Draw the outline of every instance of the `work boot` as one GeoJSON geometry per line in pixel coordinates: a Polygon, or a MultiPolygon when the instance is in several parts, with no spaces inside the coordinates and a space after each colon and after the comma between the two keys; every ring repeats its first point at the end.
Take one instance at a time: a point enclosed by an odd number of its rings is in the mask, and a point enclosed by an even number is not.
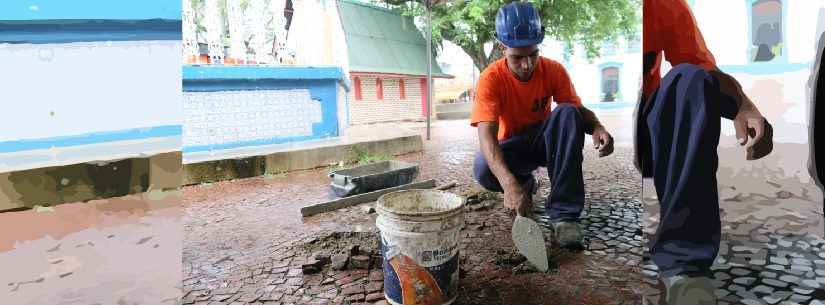
{"type": "Polygon", "coordinates": [[[578,250],[583,249],[583,239],[584,237],[583,230],[580,224],[576,222],[566,221],[552,223],[555,239],[562,248],[569,249],[574,249],[578,250]]]}
{"type": "Polygon", "coordinates": [[[676,275],[669,277],[663,278],[662,281],[665,285],[666,289],[666,296],[667,304],[672,305],[717,305],[717,299],[714,293],[715,289],[709,278],[704,276],[696,276],[692,277],[684,275],[676,275]]]}

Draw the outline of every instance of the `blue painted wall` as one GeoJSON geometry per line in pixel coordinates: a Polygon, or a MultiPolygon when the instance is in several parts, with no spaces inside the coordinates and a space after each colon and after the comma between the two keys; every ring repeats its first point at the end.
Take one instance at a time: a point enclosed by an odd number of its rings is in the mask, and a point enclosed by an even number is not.
{"type": "Polygon", "coordinates": [[[141,0],[137,1],[109,0],[2,0],[0,4],[0,20],[43,20],[66,19],[108,19],[131,20],[156,19],[166,19],[181,20],[182,0],[141,0]]]}
{"type": "Polygon", "coordinates": [[[0,43],[30,43],[35,44],[110,41],[180,40],[182,28],[181,21],[181,1],[169,0],[114,1],[108,0],[30,0],[26,1],[14,0],[0,1],[0,43]]]}
{"type": "MultiPolygon", "coordinates": [[[[181,38],[181,0],[165,0],[115,1],[109,0],[1,0],[0,5],[0,44],[37,44],[33,45],[18,45],[2,48],[12,59],[0,65],[10,71],[20,71],[0,95],[0,100],[13,100],[23,104],[19,114],[2,119],[16,129],[31,131],[48,128],[48,132],[41,131],[9,137],[8,133],[0,135],[0,154],[25,155],[27,151],[105,143],[182,136],[182,124],[168,119],[170,108],[157,109],[150,106],[141,115],[133,115],[117,124],[111,124],[112,118],[121,115],[120,110],[111,108],[112,103],[124,103],[123,110],[133,106],[129,99],[112,99],[101,89],[96,77],[102,74],[114,79],[127,74],[142,86],[160,80],[167,84],[166,78],[180,79],[179,51],[172,52],[171,46],[181,38]],[[37,78],[37,75],[63,75],[72,72],[74,79],[66,82],[82,84],[71,91],[46,93],[29,91],[26,87],[15,83],[34,84],[49,77],[37,78]],[[155,45],[154,53],[150,53],[138,42],[130,45],[139,47],[119,49],[118,45],[101,45],[96,48],[66,48],[63,43],[92,42],[109,42],[113,41],[164,41],[155,45]],[[119,51],[129,52],[131,62],[118,67],[112,64],[113,55],[119,51]],[[75,100],[72,111],[65,110],[66,104],[53,105],[59,99],[75,100]],[[71,133],[58,126],[72,120],[83,123],[73,124],[71,133]],[[78,61],[87,69],[80,71],[67,71],[78,61]],[[77,109],[93,109],[87,117],[77,116],[77,109]],[[32,63],[32,53],[48,55],[32,63]],[[40,113],[56,112],[59,120],[40,113]],[[84,124],[95,118],[96,124],[84,124]],[[108,118],[99,119],[95,115],[108,118]]],[[[180,91],[170,85],[156,86],[151,91],[121,92],[134,99],[141,97],[153,100],[166,100],[179,103],[180,91]]],[[[88,154],[91,159],[101,159],[93,149],[88,154]]],[[[123,153],[142,153],[132,149],[123,153]]],[[[0,156],[0,168],[2,168],[4,156],[0,156]]]]}
{"type": "Polygon", "coordinates": [[[237,148],[241,147],[279,144],[321,139],[335,137],[340,134],[339,121],[347,119],[338,117],[338,91],[339,85],[347,89],[343,72],[339,67],[302,67],[254,66],[183,66],[183,92],[247,91],[266,90],[285,90],[304,89],[308,90],[312,99],[320,101],[322,114],[322,122],[312,124],[312,136],[283,136],[260,139],[254,139],[207,145],[184,146],[182,152],[188,153],[237,148]]]}

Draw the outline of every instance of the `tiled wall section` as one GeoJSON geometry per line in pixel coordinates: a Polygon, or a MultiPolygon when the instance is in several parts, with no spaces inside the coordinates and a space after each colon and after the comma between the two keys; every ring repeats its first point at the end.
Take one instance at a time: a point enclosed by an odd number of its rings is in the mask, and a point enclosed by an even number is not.
{"type": "Polygon", "coordinates": [[[408,120],[421,120],[425,118],[422,114],[421,91],[421,80],[418,78],[404,78],[405,94],[405,99],[400,99],[399,78],[382,78],[383,88],[383,100],[377,100],[376,91],[376,77],[361,76],[362,94],[363,100],[355,100],[354,89],[349,92],[350,109],[350,124],[362,124],[380,122],[408,120]]]}
{"type": "Polygon", "coordinates": [[[322,123],[322,113],[320,101],[311,99],[309,90],[299,89],[297,90],[225,91],[209,92],[184,92],[184,114],[183,147],[205,145],[222,144],[280,137],[313,136],[313,123],[322,123]]]}

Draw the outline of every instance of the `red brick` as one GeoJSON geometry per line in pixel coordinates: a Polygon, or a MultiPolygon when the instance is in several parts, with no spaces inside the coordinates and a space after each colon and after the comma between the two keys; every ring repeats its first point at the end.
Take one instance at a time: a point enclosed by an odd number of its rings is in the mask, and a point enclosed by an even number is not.
{"type": "Polygon", "coordinates": [[[370,283],[366,285],[366,292],[369,293],[370,293],[383,290],[383,282],[370,282],[370,283]]]}
{"type": "Polygon", "coordinates": [[[341,294],[347,296],[345,295],[363,294],[365,290],[363,286],[361,285],[355,285],[353,286],[347,287],[343,289],[342,288],[341,294]]]}
{"type": "Polygon", "coordinates": [[[370,302],[376,301],[384,298],[384,294],[382,293],[370,293],[372,294],[368,294],[365,298],[365,301],[370,302]]]}
{"type": "Polygon", "coordinates": [[[365,295],[363,294],[356,294],[354,295],[349,295],[346,299],[346,300],[351,301],[363,301],[365,297],[365,295]]]}

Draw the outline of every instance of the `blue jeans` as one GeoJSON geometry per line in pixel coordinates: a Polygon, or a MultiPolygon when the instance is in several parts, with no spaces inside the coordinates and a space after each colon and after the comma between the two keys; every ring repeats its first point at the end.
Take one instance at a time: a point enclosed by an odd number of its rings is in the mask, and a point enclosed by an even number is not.
{"type": "Polygon", "coordinates": [[[651,258],[659,268],[663,277],[681,274],[704,274],[708,272],[719,250],[720,234],[720,219],[716,173],[718,166],[717,148],[720,135],[720,123],[722,116],[731,119],[735,117],[737,106],[733,99],[721,93],[717,79],[699,66],[688,64],[681,64],[670,70],[662,80],[660,86],[649,99],[642,112],[638,135],[645,137],[650,146],[636,147],[644,156],[641,162],[649,162],[647,167],[651,170],[660,204],[660,222],[659,227],[650,245],[651,258]]]}
{"type": "MultiPolygon", "coordinates": [[[[506,165],[520,183],[524,185],[535,179],[532,172],[539,167],[546,167],[551,181],[551,191],[545,203],[546,211],[551,221],[577,221],[583,209],[584,197],[584,186],[582,172],[584,129],[581,113],[573,106],[560,103],[543,122],[520,134],[511,137],[499,143],[506,165]]],[[[502,187],[490,169],[482,153],[478,151],[474,164],[474,176],[477,182],[487,190],[498,192],[503,192],[502,187]]]]}

